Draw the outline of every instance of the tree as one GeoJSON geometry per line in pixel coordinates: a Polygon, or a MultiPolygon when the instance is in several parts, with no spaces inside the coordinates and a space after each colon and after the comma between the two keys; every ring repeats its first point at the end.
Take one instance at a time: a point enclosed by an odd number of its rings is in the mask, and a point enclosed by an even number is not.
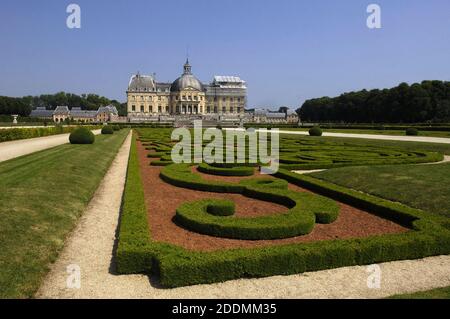
{"type": "Polygon", "coordinates": [[[303,121],[318,122],[375,123],[399,123],[428,122],[432,121],[437,122],[449,121],[448,110],[448,106],[450,102],[450,82],[433,80],[420,83],[415,83],[410,86],[406,83],[401,83],[396,87],[389,89],[351,92],[345,93],[333,98],[325,97],[307,100],[297,111],[303,121]]]}

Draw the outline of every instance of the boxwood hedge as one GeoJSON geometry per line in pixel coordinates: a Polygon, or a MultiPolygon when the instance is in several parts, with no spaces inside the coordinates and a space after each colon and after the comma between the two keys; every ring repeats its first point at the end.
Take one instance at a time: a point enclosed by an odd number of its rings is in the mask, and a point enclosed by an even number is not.
{"type": "Polygon", "coordinates": [[[209,214],[216,216],[230,216],[234,214],[235,212],[235,206],[234,202],[227,200],[214,199],[213,202],[208,203],[206,206],[206,212],[209,214]]]}
{"type": "Polygon", "coordinates": [[[219,237],[254,240],[287,238],[307,234],[311,232],[316,222],[323,223],[331,223],[338,217],[339,207],[336,202],[324,197],[309,193],[291,191],[287,189],[287,183],[277,183],[271,179],[267,180],[258,179],[241,181],[245,187],[242,194],[246,196],[276,202],[290,208],[286,213],[247,218],[242,217],[238,218],[233,216],[228,217],[216,216],[209,213],[208,209],[214,208],[217,200],[203,200],[185,203],[178,207],[176,212],[175,221],[183,227],[193,231],[219,237]]]}
{"type": "Polygon", "coordinates": [[[135,144],[133,143],[130,155],[119,233],[119,241],[116,253],[118,273],[152,273],[158,275],[163,287],[175,287],[198,284],[218,282],[239,278],[292,274],[353,265],[363,265],[396,260],[415,259],[430,256],[450,253],[450,234],[448,219],[432,215],[420,210],[352,190],[306,176],[294,174],[288,171],[280,170],[277,176],[306,188],[368,210],[373,213],[399,222],[412,230],[403,233],[372,236],[366,238],[331,240],[302,243],[277,245],[257,248],[227,249],[210,252],[191,251],[175,245],[155,241],[151,239],[135,144]]]}
{"type": "Polygon", "coordinates": [[[200,163],[198,166],[198,170],[201,172],[208,174],[226,176],[250,176],[254,174],[254,167],[244,166],[223,167],[219,167],[205,163],[200,163]]]}

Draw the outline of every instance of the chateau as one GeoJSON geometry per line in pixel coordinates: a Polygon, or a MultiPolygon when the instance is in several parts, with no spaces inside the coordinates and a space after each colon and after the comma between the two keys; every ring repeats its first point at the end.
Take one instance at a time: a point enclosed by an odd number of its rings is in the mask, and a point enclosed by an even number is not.
{"type": "Polygon", "coordinates": [[[243,115],[246,106],[247,94],[246,82],[235,76],[214,76],[213,81],[209,84],[202,84],[192,73],[188,59],[184,65],[183,74],[172,83],[166,83],[156,82],[154,76],[137,74],[132,76],[129,82],[127,92],[127,109],[129,119],[139,120],[157,116],[186,115],[222,115],[236,116],[243,115]]]}
{"type": "Polygon", "coordinates": [[[68,119],[72,121],[86,123],[95,123],[116,122],[120,121],[116,107],[112,105],[98,107],[98,110],[82,110],[81,107],[72,107],[70,110],[68,106],[57,106],[55,110],[48,110],[44,107],[38,107],[31,111],[30,117],[40,118],[40,119],[53,121],[57,123],[61,123],[68,119]]]}

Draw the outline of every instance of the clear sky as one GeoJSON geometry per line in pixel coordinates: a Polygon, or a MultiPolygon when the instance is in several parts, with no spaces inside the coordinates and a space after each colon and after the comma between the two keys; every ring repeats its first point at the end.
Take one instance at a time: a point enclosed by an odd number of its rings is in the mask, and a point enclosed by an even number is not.
{"type": "Polygon", "coordinates": [[[95,93],[122,101],[126,99],[125,91],[131,74],[139,70],[143,74],[156,73],[159,81],[174,81],[181,73],[188,46],[193,73],[204,82],[209,82],[214,75],[237,75],[248,82],[248,107],[278,106],[283,105],[298,107],[305,99],[327,95],[331,97],[350,90],[391,87],[401,82],[411,83],[428,79],[450,80],[450,0],[317,0],[311,1],[289,0],[182,0],[159,1],[147,0],[38,0],[1,0],[0,5],[0,95],[14,96],[33,95],[63,91],[77,93],[95,93]],[[81,6],[81,29],[68,29],[66,25],[66,6],[75,2],[81,6]],[[371,2],[381,5],[382,29],[368,29],[366,8],[371,2]]]}

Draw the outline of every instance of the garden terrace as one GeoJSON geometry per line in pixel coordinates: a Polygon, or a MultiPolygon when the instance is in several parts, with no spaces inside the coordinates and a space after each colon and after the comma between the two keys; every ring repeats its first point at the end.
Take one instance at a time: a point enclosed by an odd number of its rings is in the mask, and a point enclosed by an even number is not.
{"type": "Polygon", "coordinates": [[[450,252],[450,233],[443,220],[419,210],[312,178],[295,174],[281,168],[274,180],[288,181],[288,192],[325,196],[339,206],[339,214],[336,220],[328,224],[316,223],[309,234],[281,239],[268,239],[258,240],[223,238],[194,232],[177,225],[175,215],[178,208],[186,203],[207,200],[229,200],[235,203],[235,216],[214,216],[218,218],[252,218],[279,216],[285,214],[290,208],[275,201],[259,200],[241,195],[246,188],[245,183],[261,177],[257,172],[254,176],[225,176],[205,174],[188,165],[171,165],[163,168],[147,165],[156,159],[148,157],[147,143],[158,143],[158,135],[165,135],[167,146],[172,145],[165,134],[151,130],[139,130],[141,142],[132,144],[124,201],[117,254],[118,270],[122,273],[158,272],[161,283],[167,287],[222,281],[240,277],[288,274],[343,266],[367,264],[391,260],[412,259],[450,252]]]}

